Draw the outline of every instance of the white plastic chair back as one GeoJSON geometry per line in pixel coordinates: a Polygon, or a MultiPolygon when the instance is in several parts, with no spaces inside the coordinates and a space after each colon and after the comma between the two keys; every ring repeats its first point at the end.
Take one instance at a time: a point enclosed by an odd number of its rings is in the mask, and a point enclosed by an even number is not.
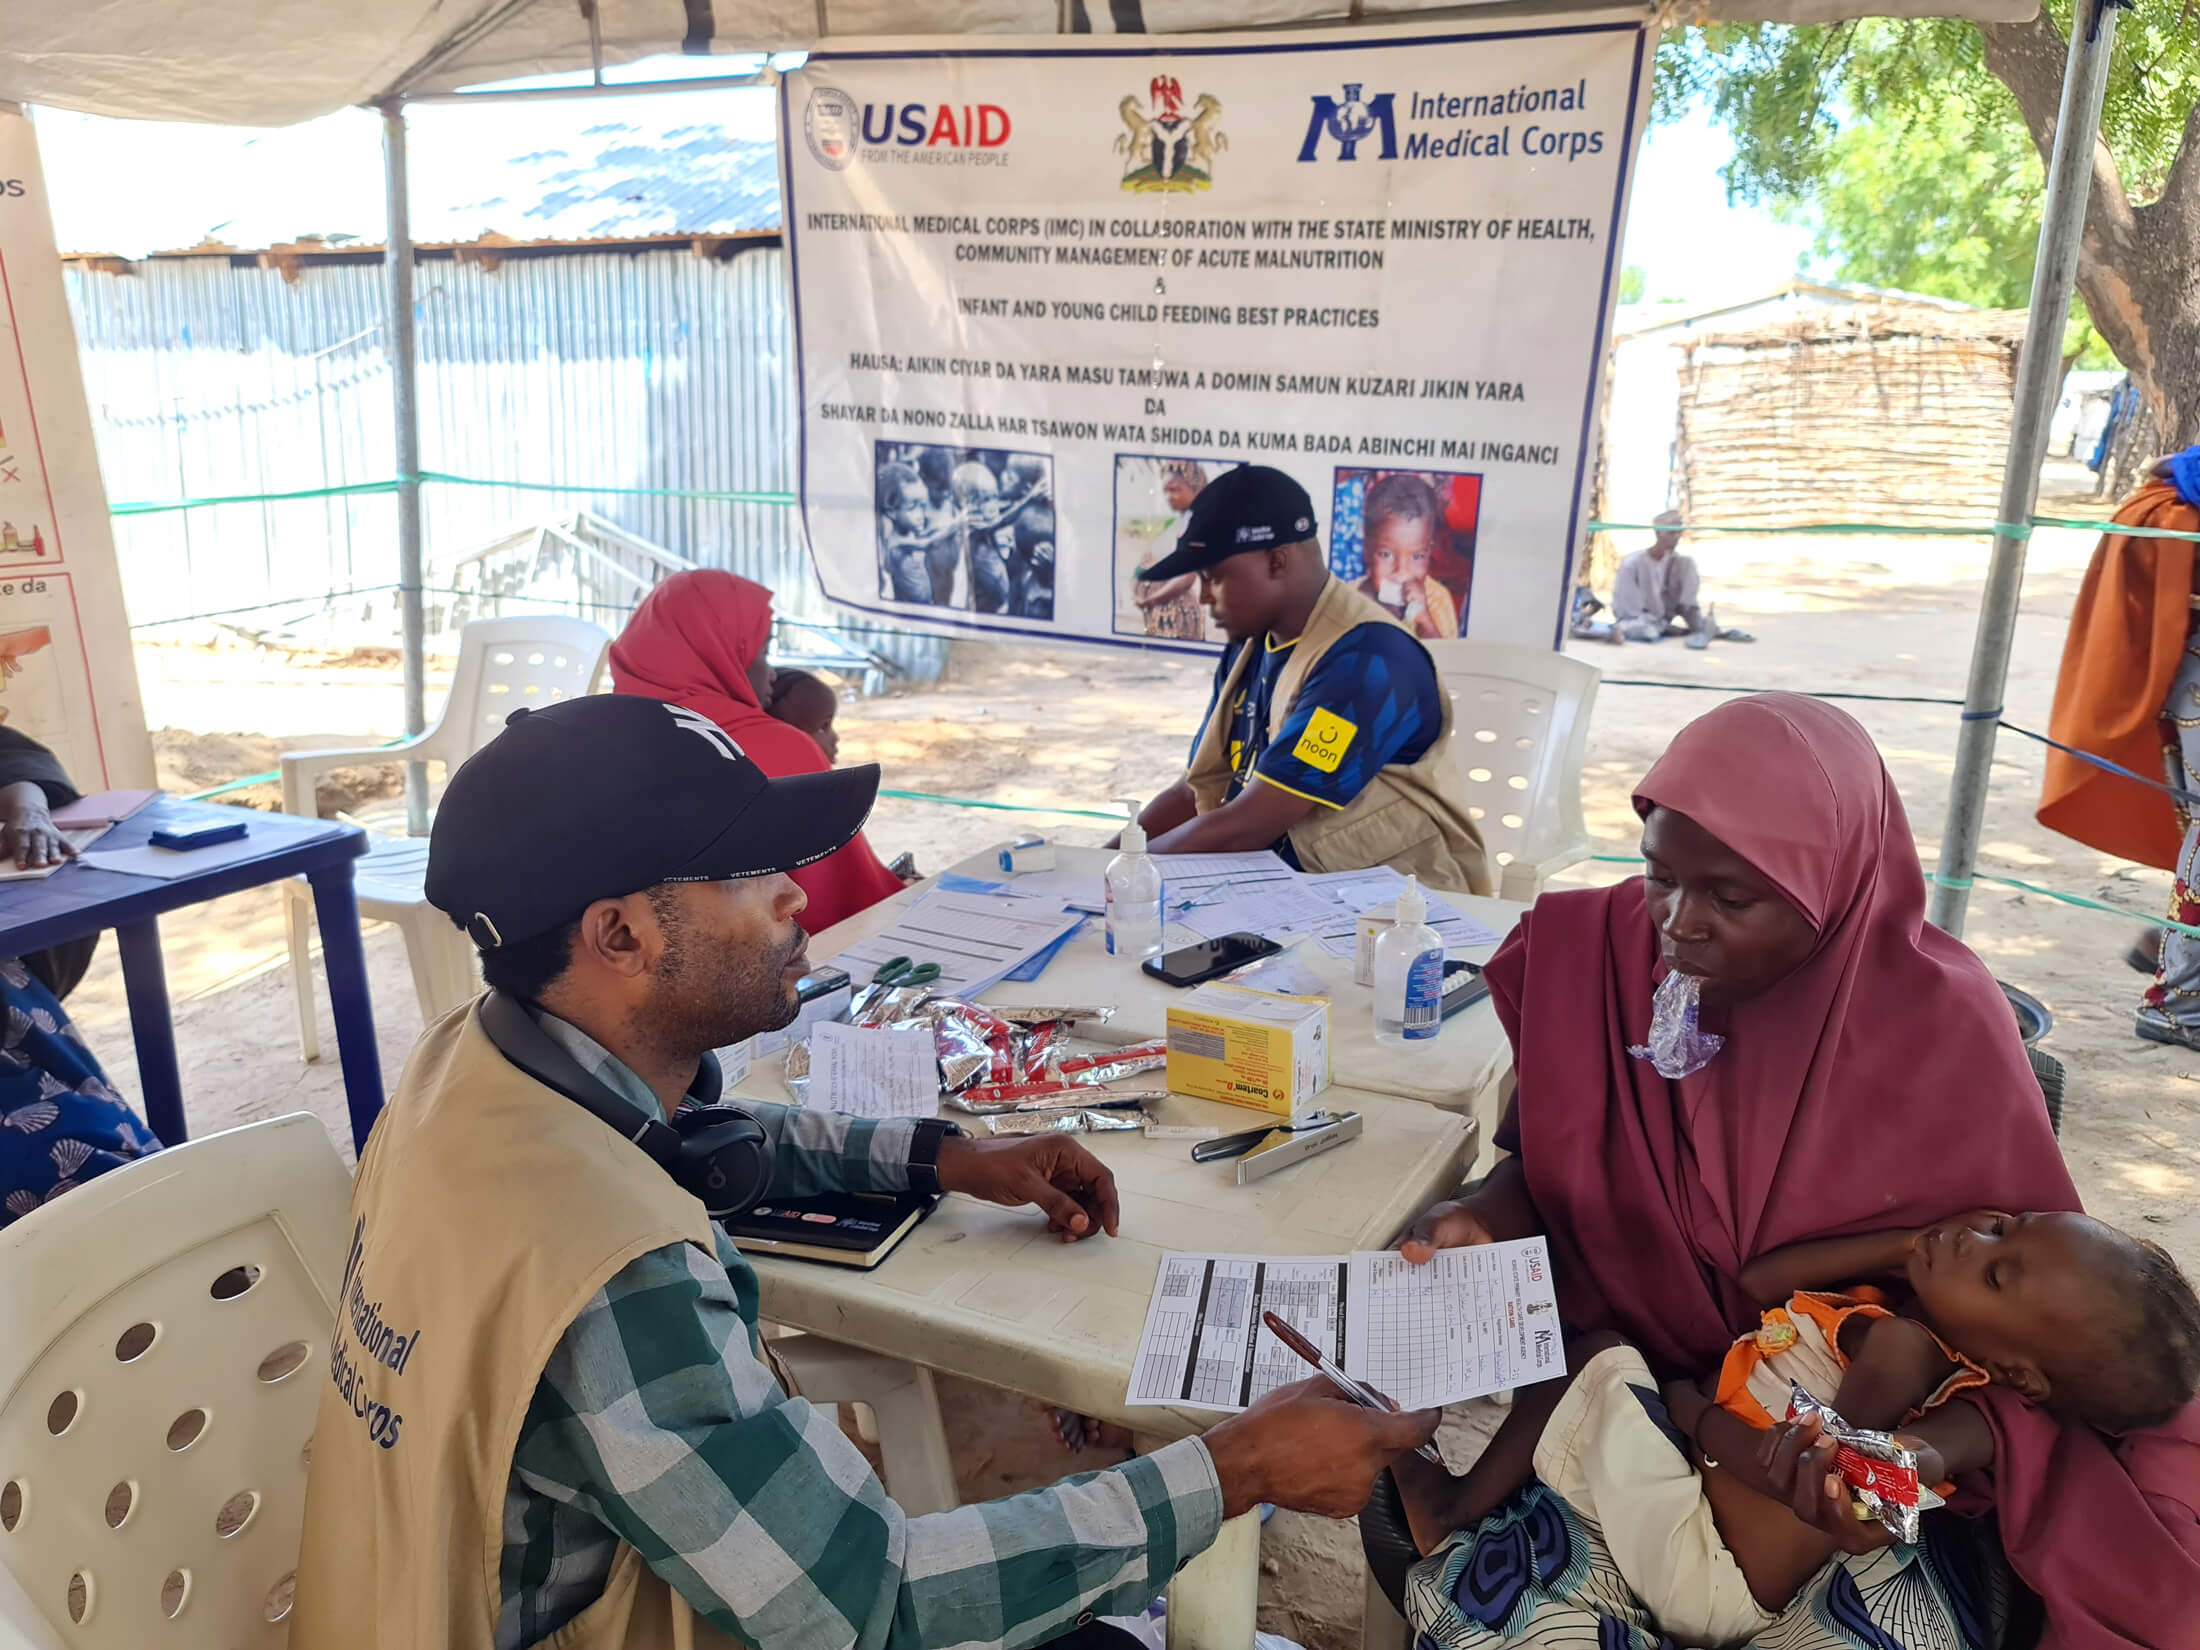
{"type": "Polygon", "coordinates": [[[435,731],[437,748],[428,754],[455,767],[497,735],[515,709],[539,707],[592,692],[611,640],[605,631],[590,621],[568,615],[547,614],[477,621],[463,627],[451,691],[435,731]]]}
{"type": "Polygon", "coordinates": [[[0,1231],[0,1640],[12,1625],[29,1644],[79,1650],[272,1650],[283,1645],[301,1531],[308,1458],[348,1246],[349,1174],[316,1118],[303,1113],[197,1139],[96,1179],[0,1231]]]}
{"type": "Polygon", "coordinates": [[[1601,673],[1594,667],[1553,650],[1515,644],[1455,639],[1427,644],[1453,704],[1455,744],[1472,815],[1495,866],[1504,898],[1533,901],[1545,878],[1586,856],[1591,846],[1581,806],[1580,785],[1591,712],[1601,673]]]}

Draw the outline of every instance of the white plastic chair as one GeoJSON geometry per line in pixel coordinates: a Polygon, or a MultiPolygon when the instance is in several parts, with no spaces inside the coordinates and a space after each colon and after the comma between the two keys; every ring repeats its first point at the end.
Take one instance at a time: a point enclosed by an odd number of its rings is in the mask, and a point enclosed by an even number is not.
{"type": "Polygon", "coordinates": [[[302,1527],[308,1460],[348,1242],[349,1174],[316,1117],[298,1114],[196,1139],[96,1179],[0,1231],[0,1539],[0,1639],[46,1650],[277,1650],[287,1642],[287,1616],[302,1527]]]}
{"type": "MultiPolygon", "coordinates": [[[[314,818],[316,776],[336,769],[433,760],[454,769],[499,732],[512,712],[595,692],[611,639],[598,625],[574,617],[548,614],[480,621],[464,626],[452,689],[437,724],[415,737],[388,746],[291,752],[280,759],[283,806],[287,813],[314,818]]],[[[424,900],[427,839],[377,837],[354,871],[360,914],[396,924],[403,933],[423,1021],[430,1022],[470,999],[477,991],[473,950],[459,929],[424,900]]],[[[302,1055],[308,1062],[320,1058],[309,956],[311,893],[302,879],[285,883],[286,915],[302,1055]]]]}
{"type": "Polygon", "coordinates": [[[933,1375],[923,1367],[801,1332],[776,1334],[768,1343],[772,1354],[782,1362],[799,1394],[817,1405],[858,1404],[858,1432],[880,1449],[883,1483],[897,1504],[911,1517],[951,1509],[959,1503],[933,1375]]]}
{"type": "Polygon", "coordinates": [[[1498,871],[1500,897],[1532,903],[1548,877],[1588,856],[1591,846],[1579,795],[1591,714],[1601,674],[1595,667],[1556,651],[1517,644],[1452,639],[1427,643],[1453,704],[1455,742],[1472,816],[1498,871]]]}

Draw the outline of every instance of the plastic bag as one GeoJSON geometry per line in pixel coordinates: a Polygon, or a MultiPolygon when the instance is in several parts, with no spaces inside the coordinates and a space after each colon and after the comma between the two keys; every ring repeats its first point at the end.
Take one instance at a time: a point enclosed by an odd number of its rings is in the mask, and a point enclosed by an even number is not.
{"type": "Polygon", "coordinates": [[[1724,1048],[1724,1037],[1702,1030],[1699,1023],[1702,977],[1677,971],[1670,971],[1655,993],[1652,1019],[1646,1044],[1629,1046],[1630,1055],[1650,1061],[1661,1076],[1673,1081],[1702,1070],[1724,1048]]]}

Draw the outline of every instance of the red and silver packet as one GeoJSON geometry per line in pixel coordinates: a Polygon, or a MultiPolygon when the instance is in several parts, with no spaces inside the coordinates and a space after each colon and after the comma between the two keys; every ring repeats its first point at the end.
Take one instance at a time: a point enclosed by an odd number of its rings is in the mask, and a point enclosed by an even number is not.
{"type": "Polygon", "coordinates": [[[1817,1415],[1824,1436],[1836,1442],[1834,1469],[1853,1493],[1858,1519],[1879,1521],[1903,1545],[1918,1543],[1920,1513],[1943,1504],[1938,1494],[1920,1483],[1916,1453],[1889,1433],[1850,1427],[1834,1409],[1792,1382],[1787,1420],[1794,1422],[1817,1415]]]}
{"type": "Polygon", "coordinates": [[[1096,1085],[1162,1070],[1166,1067],[1167,1045],[1165,1040],[1104,1050],[1090,1055],[1073,1056],[1050,1060],[1047,1067],[1048,1075],[1063,1082],[1078,1085],[1096,1085]]]}

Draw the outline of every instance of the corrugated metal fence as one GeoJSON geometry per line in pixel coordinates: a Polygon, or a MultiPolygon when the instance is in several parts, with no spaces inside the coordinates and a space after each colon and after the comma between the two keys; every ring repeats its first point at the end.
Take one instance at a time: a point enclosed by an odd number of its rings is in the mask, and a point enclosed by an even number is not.
{"type": "MultiPolygon", "coordinates": [[[[673,491],[784,491],[792,489],[791,397],[782,253],[774,246],[711,259],[681,247],[630,251],[563,250],[506,255],[493,266],[433,259],[418,272],[423,469],[460,476],[673,491]]],[[[239,256],[150,259],[123,275],[72,264],[65,270],[108,492],[117,501],[306,491],[388,479],[393,473],[389,374],[382,350],[380,262],[306,264],[291,279],[239,256]]],[[[117,548],[132,619],[139,626],[292,598],[316,609],[331,592],[363,591],[333,604],[339,627],[393,641],[395,576],[394,500],[385,494],[213,507],[116,519],[117,548]]],[[[840,623],[817,587],[787,507],[699,499],[534,492],[434,484],[423,490],[429,587],[450,587],[454,563],[511,530],[584,507],[698,564],[729,569],[772,587],[783,619],[826,626],[840,623]]],[[[938,674],[946,644],[854,621],[853,636],[919,680],[938,674]]]]}

